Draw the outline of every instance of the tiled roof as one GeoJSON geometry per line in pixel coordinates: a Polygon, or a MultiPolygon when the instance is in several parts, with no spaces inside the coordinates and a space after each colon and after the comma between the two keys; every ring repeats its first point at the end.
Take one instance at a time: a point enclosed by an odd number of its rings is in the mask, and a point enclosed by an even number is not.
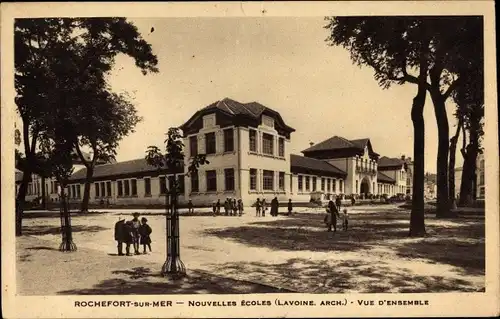
{"type": "MultiPolygon", "coordinates": [[[[208,105],[199,111],[204,111],[214,109],[218,109],[230,115],[243,115],[248,116],[252,118],[257,119],[266,111],[270,113],[274,114],[279,117],[282,122],[284,122],[278,112],[263,105],[257,102],[242,103],[229,98],[225,98],[208,105]]],[[[292,132],[296,130],[292,128],[283,123],[285,128],[292,132]]],[[[181,128],[189,123],[189,121],[182,125],[181,128]]]]}
{"type": "Polygon", "coordinates": [[[294,168],[301,168],[312,171],[312,172],[325,173],[337,176],[346,176],[346,172],[327,162],[322,160],[318,160],[313,158],[305,157],[293,154],[290,155],[291,169],[293,173],[294,168]]]}
{"type": "Polygon", "coordinates": [[[379,171],[377,173],[377,178],[378,182],[393,183],[397,182],[392,178],[379,171]]]}
{"type": "MultiPolygon", "coordinates": [[[[139,159],[131,160],[127,161],[114,163],[110,164],[97,165],[94,170],[93,178],[98,178],[115,176],[120,175],[131,174],[145,172],[152,172],[157,171],[157,167],[149,166],[144,158],[139,159]]],[[[70,179],[71,180],[86,179],[86,168],[82,168],[73,174],[70,179]]]]}
{"type": "Polygon", "coordinates": [[[336,136],[334,136],[330,138],[314,145],[313,145],[302,152],[319,151],[326,150],[339,149],[354,148],[358,148],[355,144],[348,140],[342,137],[336,136]]]}
{"type": "Polygon", "coordinates": [[[358,148],[363,149],[366,147],[369,141],[369,139],[368,138],[365,138],[361,139],[351,140],[350,142],[358,147],[358,148]]]}
{"type": "Polygon", "coordinates": [[[382,168],[385,167],[399,166],[404,164],[406,162],[398,158],[391,158],[384,156],[378,160],[378,167],[382,168]]]}

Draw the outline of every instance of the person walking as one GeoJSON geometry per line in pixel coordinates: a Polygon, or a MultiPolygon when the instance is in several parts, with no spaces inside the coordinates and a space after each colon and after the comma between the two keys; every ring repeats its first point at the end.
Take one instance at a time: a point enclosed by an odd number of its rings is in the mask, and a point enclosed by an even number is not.
{"type": "Polygon", "coordinates": [[[151,241],[152,243],[150,236],[152,232],[152,231],[151,227],[146,223],[148,222],[147,218],[143,217],[142,219],[141,217],[141,225],[139,228],[140,239],[140,243],[143,247],[143,254],[147,254],[146,247],[150,248],[149,249],[149,252],[152,252],[151,245],[151,241]]]}
{"type": "Polygon", "coordinates": [[[216,202],[214,201],[212,204],[212,210],[214,218],[216,216],[217,206],[216,202]]]}
{"type": "Polygon", "coordinates": [[[118,254],[119,256],[123,256],[123,244],[125,241],[125,220],[120,214],[118,222],[115,223],[115,227],[114,236],[116,243],[117,241],[117,246],[118,254]]]}
{"type": "Polygon", "coordinates": [[[336,231],[337,221],[337,217],[339,217],[339,213],[336,206],[331,199],[328,204],[328,209],[331,216],[331,223],[335,233],[336,231]]]}
{"type": "Polygon", "coordinates": [[[290,216],[292,214],[293,208],[292,200],[290,199],[289,198],[288,205],[288,216],[290,216]]]}
{"type": "Polygon", "coordinates": [[[191,199],[190,198],[187,205],[188,207],[188,213],[194,213],[194,211],[193,204],[191,199]]]}
{"type": "Polygon", "coordinates": [[[216,205],[216,215],[219,215],[220,214],[220,210],[221,206],[220,199],[218,199],[216,205]]]}
{"type": "Polygon", "coordinates": [[[278,211],[279,203],[277,197],[274,197],[271,202],[271,209],[270,214],[275,217],[278,216],[278,211]]]}
{"type": "Polygon", "coordinates": [[[137,256],[139,253],[139,240],[140,236],[139,232],[139,228],[141,224],[139,218],[140,214],[138,212],[134,212],[133,214],[133,218],[131,222],[132,223],[133,237],[133,242],[134,252],[137,256]]]}
{"type": "Polygon", "coordinates": [[[342,201],[341,200],[340,195],[337,195],[335,201],[336,207],[337,205],[337,210],[340,211],[341,209],[341,205],[342,201]]]}
{"type": "Polygon", "coordinates": [[[242,199],[239,199],[238,202],[238,211],[240,218],[243,214],[243,210],[244,210],[242,199]]]}
{"type": "Polygon", "coordinates": [[[256,210],[256,217],[260,217],[261,213],[261,203],[259,198],[258,197],[255,204],[256,210]]]}
{"type": "Polygon", "coordinates": [[[267,208],[265,199],[262,199],[262,203],[261,201],[262,207],[262,217],[265,217],[266,212],[267,208]]]}

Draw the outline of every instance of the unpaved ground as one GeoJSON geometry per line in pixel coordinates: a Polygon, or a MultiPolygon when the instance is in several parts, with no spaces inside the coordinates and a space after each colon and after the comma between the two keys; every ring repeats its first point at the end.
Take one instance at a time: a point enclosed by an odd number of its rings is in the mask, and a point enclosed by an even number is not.
{"type": "MultiPolygon", "coordinates": [[[[429,215],[426,221],[428,236],[424,238],[407,238],[410,212],[388,205],[372,207],[357,207],[351,210],[350,229],[346,232],[329,233],[325,231],[320,210],[302,210],[293,216],[265,217],[257,218],[250,213],[241,217],[181,216],[181,257],[189,270],[208,273],[225,278],[255,283],[298,292],[324,293],[484,291],[484,216],[468,216],[452,220],[438,220],[429,215]]],[[[116,211],[85,216],[76,216],[72,219],[74,228],[74,240],[78,247],[100,253],[104,260],[111,260],[123,269],[140,269],[146,265],[149,273],[158,273],[165,259],[165,218],[156,211],[139,210],[148,216],[149,224],[153,227],[153,254],[118,258],[113,237],[114,225],[120,213],[116,211]]],[[[44,246],[57,249],[60,240],[58,215],[38,217],[34,214],[24,221],[25,233],[45,242],[44,246]]],[[[19,263],[29,247],[22,245],[17,254],[19,263]]],[[[32,284],[26,292],[43,291],[43,287],[32,284]]],[[[81,259],[82,267],[89,268],[87,276],[92,276],[92,269],[81,259]]],[[[46,254],[46,250],[31,250],[30,254],[46,254]]],[[[99,291],[100,283],[95,282],[94,292],[99,291]]],[[[97,278],[104,283],[107,278],[97,278]]],[[[131,211],[125,211],[128,217],[131,211]]],[[[80,293],[86,293],[82,287],[80,293]]]]}

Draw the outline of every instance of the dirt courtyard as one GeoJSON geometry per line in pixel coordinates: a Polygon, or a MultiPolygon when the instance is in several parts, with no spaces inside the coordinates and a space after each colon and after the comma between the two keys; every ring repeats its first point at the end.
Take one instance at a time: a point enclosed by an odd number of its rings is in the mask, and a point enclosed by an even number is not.
{"type": "Polygon", "coordinates": [[[157,210],[139,210],[148,220],[152,228],[153,254],[126,257],[116,256],[116,243],[113,238],[114,226],[120,214],[130,219],[132,210],[101,212],[72,216],[74,241],[80,250],[72,253],[57,252],[60,241],[58,212],[40,214],[27,212],[24,222],[24,236],[17,239],[17,271],[18,293],[25,295],[59,294],[174,293],[239,293],[264,292],[339,293],[413,292],[462,292],[485,291],[485,237],[484,216],[468,214],[452,220],[440,220],[431,215],[426,216],[427,237],[423,238],[407,238],[410,212],[393,205],[357,207],[350,209],[350,229],[346,232],[339,230],[335,234],[327,232],[323,222],[323,210],[303,209],[291,216],[257,217],[248,210],[243,217],[217,216],[180,216],[181,257],[188,270],[188,278],[182,283],[164,283],[167,279],[157,276],[165,259],[165,217],[157,210]]]}

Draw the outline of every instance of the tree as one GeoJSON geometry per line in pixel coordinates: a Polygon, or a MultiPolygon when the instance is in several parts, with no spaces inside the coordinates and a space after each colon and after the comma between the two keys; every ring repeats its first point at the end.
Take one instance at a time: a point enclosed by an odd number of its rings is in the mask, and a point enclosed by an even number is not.
{"type": "Polygon", "coordinates": [[[374,69],[374,77],[382,88],[386,89],[395,83],[400,85],[410,83],[417,85],[417,93],[413,100],[411,111],[411,116],[414,128],[414,164],[412,208],[410,220],[409,236],[421,236],[425,234],[424,211],[424,170],[425,130],[423,112],[427,90],[427,78],[430,61],[430,50],[431,32],[421,19],[410,17],[334,17],[326,19],[330,22],[325,27],[330,30],[330,35],[327,39],[328,44],[342,46],[350,52],[352,61],[359,66],[366,65],[374,69]],[[417,71],[418,75],[411,75],[412,71],[417,71]]]}
{"type": "MultiPolygon", "coordinates": [[[[21,235],[22,209],[40,135],[44,134],[43,130],[50,127],[49,123],[54,123],[54,108],[66,108],[73,109],[70,115],[82,114],[91,102],[102,101],[103,91],[109,94],[105,75],[112,69],[114,59],[118,53],[123,53],[135,58],[135,63],[145,75],[148,72],[157,72],[157,59],[152,52],[149,44],[141,38],[136,27],[123,18],[85,18],[81,19],[67,18],[49,19],[15,19],[15,85],[17,94],[16,99],[17,110],[21,117],[23,125],[22,134],[27,165],[17,198],[19,204],[16,234],[21,235]]],[[[82,134],[72,130],[74,148],[81,140],[82,134]]],[[[74,117],[65,119],[73,123],[79,123],[74,117]]],[[[105,126],[108,122],[100,121],[105,126]]]]}
{"type": "MultiPolygon", "coordinates": [[[[148,164],[162,170],[166,169],[168,172],[174,174],[170,177],[169,184],[172,186],[166,195],[166,204],[167,208],[166,221],[167,245],[167,258],[162,268],[162,275],[168,275],[181,276],[185,274],[185,268],[180,258],[179,231],[178,198],[180,188],[180,184],[177,175],[181,173],[181,178],[184,178],[184,174],[179,172],[183,171],[185,156],[183,151],[184,145],[182,141],[182,136],[178,128],[170,128],[167,133],[167,137],[165,141],[166,147],[164,155],[159,148],[155,146],[149,146],[146,152],[146,159],[148,164]],[[170,201],[167,200],[170,195],[170,201]]],[[[209,164],[204,154],[198,154],[190,159],[186,172],[186,176],[197,173],[198,169],[202,165],[209,164]]]]}

